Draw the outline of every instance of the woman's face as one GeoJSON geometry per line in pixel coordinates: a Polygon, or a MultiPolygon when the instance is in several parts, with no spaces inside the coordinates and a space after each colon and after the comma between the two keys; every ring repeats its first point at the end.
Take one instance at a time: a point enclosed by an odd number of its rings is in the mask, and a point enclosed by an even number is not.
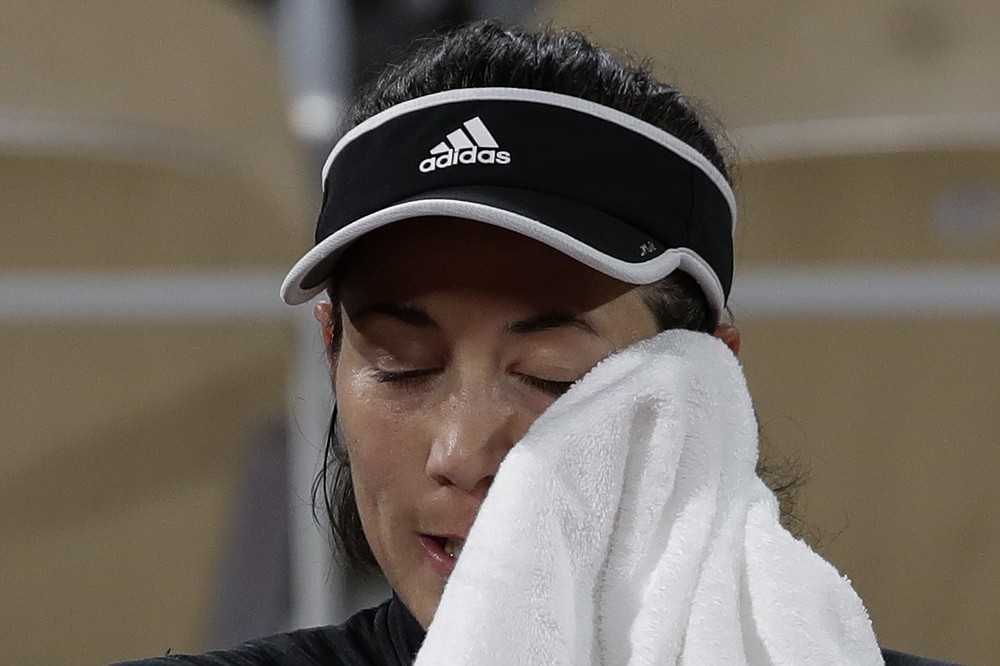
{"type": "MultiPolygon", "coordinates": [[[[488,225],[435,217],[396,223],[358,240],[344,259],[340,290],[342,313],[342,347],[332,361],[338,410],[350,458],[357,503],[367,539],[388,580],[422,625],[429,625],[454,562],[453,553],[464,541],[502,460],[538,416],[573,382],[612,352],[656,333],[655,322],[634,286],[609,278],[539,243],[488,225]]],[[[318,318],[330,322],[330,306],[319,307],[318,318]]]]}

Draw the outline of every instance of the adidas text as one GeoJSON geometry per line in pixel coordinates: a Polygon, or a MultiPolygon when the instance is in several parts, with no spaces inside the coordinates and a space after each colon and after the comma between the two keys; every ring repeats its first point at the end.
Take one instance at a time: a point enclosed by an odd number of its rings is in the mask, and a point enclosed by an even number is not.
{"type": "Polygon", "coordinates": [[[427,173],[457,165],[486,164],[494,164],[505,165],[510,163],[512,157],[508,151],[499,150],[499,145],[480,117],[476,116],[464,122],[462,126],[447,134],[445,139],[430,149],[430,156],[419,162],[419,171],[427,173]]]}
{"type": "Polygon", "coordinates": [[[507,151],[485,148],[472,147],[461,151],[453,150],[441,155],[427,157],[419,163],[420,172],[427,173],[459,164],[509,164],[511,159],[510,153],[507,151]]]}

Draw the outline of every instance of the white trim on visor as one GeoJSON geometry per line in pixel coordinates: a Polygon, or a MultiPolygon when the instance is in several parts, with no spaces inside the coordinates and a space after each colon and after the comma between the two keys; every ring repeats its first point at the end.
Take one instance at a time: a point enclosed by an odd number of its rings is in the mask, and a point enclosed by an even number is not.
{"type": "Polygon", "coordinates": [[[428,216],[444,216],[468,219],[510,230],[543,243],[602,273],[631,284],[650,284],[679,269],[691,275],[703,289],[717,318],[721,320],[724,304],[723,289],[715,273],[704,259],[688,248],[671,248],[659,256],[639,264],[627,262],[598,251],[589,245],[534,219],[506,210],[483,204],[451,199],[427,199],[392,205],[363,217],[327,237],[308,252],[291,268],[281,287],[281,296],[286,303],[293,305],[305,302],[325,289],[326,281],[310,289],[300,289],[301,280],[318,264],[369,231],[403,219],[428,216]]]}
{"type": "Polygon", "coordinates": [[[725,177],[706,157],[688,144],[656,126],[610,107],[569,95],[532,89],[503,87],[483,87],[450,90],[431,94],[402,102],[369,118],[347,132],[333,148],[322,169],[321,182],[324,188],[331,164],[341,150],[358,137],[377,128],[386,122],[413,111],[461,101],[482,101],[499,100],[524,101],[569,109],[596,117],[628,129],[663,146],[698,168],[710,178],[726,200],[731,215],[731,233],[735,233],[737,214],[735,196],[725,177]]]}

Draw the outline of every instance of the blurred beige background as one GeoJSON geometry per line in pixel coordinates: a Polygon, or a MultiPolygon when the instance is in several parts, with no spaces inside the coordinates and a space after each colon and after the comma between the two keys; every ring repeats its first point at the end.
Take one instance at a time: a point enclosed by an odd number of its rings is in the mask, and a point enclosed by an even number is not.
{"type": "MultiPolygon", "coordinates": [[[[207,648],[221,615],[220,589],[247,506],[256,443],[287,420],[296,431],[296,365],[323,359],[302,345],[297,322],[276,299],[277,280],[307,243],[318,188],[310,157],[288,126],[289,95],[267,13],[252,3],[216,0],[67,3],[20,0],[0,4],[0,218],[7,231],[0,249],[0,635],[4,663],[79,664],[207,648]]],[[[1000,4],[987,0],[956,2],[733,3],[553,0],[534,9],[524,20],[583,28],[603,44],[652,58],[657,73],[708,104],[729,131],[738,155],[741,211],[733,310],[744,332],[743,358],[771,450],[799,454],[812,471],[801,505],[817,547],[856,584],[883,645],[971,664],[1000,663],[1000,532],[995,508],[1000,502],[1000,271],[1000,4]]],[[[307,491],[295,488],[288,503],[302,509],[307,491]]]]}

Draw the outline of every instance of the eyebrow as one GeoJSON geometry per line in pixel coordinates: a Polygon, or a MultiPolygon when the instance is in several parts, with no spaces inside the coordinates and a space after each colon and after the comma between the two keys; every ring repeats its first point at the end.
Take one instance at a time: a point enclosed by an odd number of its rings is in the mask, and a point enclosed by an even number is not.
{"type": "MultiPolygon", "coordinates": [[[[525,335],[567,327],[575,328],[595,337],[602,337],[586,317],[568,312],[547,312],[508,323],[504,328],[504,334],[525,335]]],[[[376,302],[361,309],[351,318],[357,321],[372,315],[379,314],[393,318],[405,324],[419,328],[440,330],[440,325],[422,308],[390,302],[376,302]]]]}
{"type": "Polygon", "coordinates": [[[440,329],[438,325],[425,310],[417,307],[388,302],[377,302],[362,308],[351,317],[356,321],[375,314],[379,314],[393,318],[403,323],[419,328],[440,329]]]}
{"type": "Polygon", "coordinates": [[[505,328],[505,333],[522,335],[567,327],[572,327],[594,336],[601,337],[593,326],[585,317],[567,312],[551,312],[537,315],[510,323],[505,328]]]}

